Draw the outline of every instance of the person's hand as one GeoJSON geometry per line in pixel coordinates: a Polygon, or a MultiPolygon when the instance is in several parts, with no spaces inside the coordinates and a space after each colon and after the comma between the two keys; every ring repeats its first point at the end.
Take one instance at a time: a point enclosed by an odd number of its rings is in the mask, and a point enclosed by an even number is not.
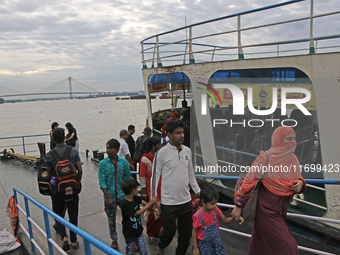
{"type": "Polygon", "coordinates": [[[155,208],[154,210],[154,214],[159,215],[160,213],[159,208],[155,208]]]}
{"type": "Polygon", "coordinates": [[[241,216],[242,210],[242,208],[235,206],[235,208],[233,210],[231,214],[232,218],[236,221],[239,221],[241,216]]]}
{"type": "Polygon", "coordinates": [[[242,224],[244,222],[244,218],[241,216],[239,218],[240,223],[239,221],[239,224],[242,224]]]}
{"type": "Polygon", "coordinates": [[[154,197],[151,199],[150,198],[150,203],[149,201],[150,205],[153,205],[157,203],[157,197],[156,196],[154,197]]]}
{"type": "Polygon", "coordinates": [[[305,183],[301,180],[297,180],[293,182],[293,186],[291,188],[292,191],[296,193],[299,193],[301,190],[304,184],[305,183]]]}
{"type": "Polygon", "coordinates": [[[193,255],[199,255],[200,254],[198,248],[194,248],[193,251],[193,255]]]}
{"type": "Polygon", "coordinates": [[[135,171],[135,166],[132,164],[130,164],[130,167],[132,171],[135,171]]]}
{"type": "Polygon", "coordinates": [[[113,208],[115,204],[111,197],[108,197],[107,199],[107,203],[110,208],[113,208]]]}

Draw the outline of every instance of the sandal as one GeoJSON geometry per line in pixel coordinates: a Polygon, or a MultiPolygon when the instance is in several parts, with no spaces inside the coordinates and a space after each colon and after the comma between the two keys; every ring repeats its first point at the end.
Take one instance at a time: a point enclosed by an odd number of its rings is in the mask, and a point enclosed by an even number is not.
{"type": "Polygon", "coordinates": [[[79,242],[75,242],[76,245],[73,245],[73,243],[71,243],[71,247],[74,249],[79,249],[79,242]]]}
{"type": "Polygon", "coordinates": [[[66,251],[70,250],[70,244],[68,243],[68,239],[65,243],[63,240],[62,248],[65,252],[66,251]]]}
{"type": "Polygon", "coordinates": [[[155,249],[155,255],[164,255],[164,252],[160,252],[158,249],[158,246],[156,246],[155,249]]]}

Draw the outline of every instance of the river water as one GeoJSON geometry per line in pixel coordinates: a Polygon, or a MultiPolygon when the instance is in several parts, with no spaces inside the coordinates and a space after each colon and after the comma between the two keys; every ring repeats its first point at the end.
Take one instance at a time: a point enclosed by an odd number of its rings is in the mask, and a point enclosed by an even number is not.
{"type": "MultiPolygon", "coordinates": [[[[76,129],[80,144],[80,151],[85,152],[87,148],[91,151],[96,149],[101,150],[105,150],[105,145],[108,140],[112,138],[118,138],[120,129],[126,129],[130,123],[136,126],[135,140],[141,134],[146,124],[147,111],[146,100],[117,100],[113,97],[100,97],[91,99],[71,99],[43,101],[36,101],[13,103],[0,104],[0,127],[1,133],[0,137],[7,137],[31,135],[44,134],[48,134],[51,128],[51,124],[55,121],[59,123],[59,127],[65,128],[66,122],[71,122],[76,129]]],[[[22,144],[21,139],[0,140],[0,151],[10,145],[14,148],[15,152],[22,153],[22,146],[12,146],[22,144]]],[[[170,99],[157,99],[152,100],[153,111],[170,108],[170,99]]],[[[38,138],[26,138],[24,143],[35,143],[26,149],[28,151],[37,149],[36,142],[49,142],[49,136],[45,136],[38,138]]],[[[36,156],[37,152],[32,153],[26,152],[27,155],[32,155],[36,156]]],[[[50,147],[47,143],[47,149],[50,147]]]]}

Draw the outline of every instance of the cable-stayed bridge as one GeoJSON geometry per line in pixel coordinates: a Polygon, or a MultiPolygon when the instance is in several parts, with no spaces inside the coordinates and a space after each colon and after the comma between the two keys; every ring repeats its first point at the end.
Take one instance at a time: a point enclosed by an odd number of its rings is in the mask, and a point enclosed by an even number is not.
{"type": "MultiPolygon", "coordinates": [[[[23,96],[44,95],[69,94],[72,99],[74,94],[92,94],[96,95],[97,94],[99,95],[104,93],[97,90],[92,88],[91,87],[80,82],[70,77],[67,78],[57,83],[47,87],[37,92],[31,93],[23,93],[16,90],[1,86],[0,87],[0,97],[8,97],[23,96]]],[[[110,93],[108,92],[104,92],[106,93],[110,93]]]]}

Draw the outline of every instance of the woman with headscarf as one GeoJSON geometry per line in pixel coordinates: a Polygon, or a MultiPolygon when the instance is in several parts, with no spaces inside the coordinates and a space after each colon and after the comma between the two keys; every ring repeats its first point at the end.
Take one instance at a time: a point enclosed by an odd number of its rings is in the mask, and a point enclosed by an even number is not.
{"type": "MultiPolygon", "coordinates": [[[[247,174],[240,187],[241,194],[247,194],[252,190],[259,179],[262,179],[259,189],[256,211],[256,215],[253,221],[253,225],[252,236],[249,243],[248,255],[255,255],[259,254],[274,255],[298,255],[297,243],[286,224],[285,220],[288,207],[294,195],[303,192],[306,186],[306,181],[302,178],[300,170],[300,164],[294,153],[296,146],[296,137],[295,132],[292,128],[283,126],[278,128],[273,132],[272,141],[272,148],[264,152],[262,151],[252,164],[250,172],[247,174]],[[266,164],[268,170],[262,177],[262,170],[266,164]]],[[[238,219],[241,215],[243,206],[247,203],[248,198],[237,193],[235,207],[232,212],[233,219],[238,219]]]]}

